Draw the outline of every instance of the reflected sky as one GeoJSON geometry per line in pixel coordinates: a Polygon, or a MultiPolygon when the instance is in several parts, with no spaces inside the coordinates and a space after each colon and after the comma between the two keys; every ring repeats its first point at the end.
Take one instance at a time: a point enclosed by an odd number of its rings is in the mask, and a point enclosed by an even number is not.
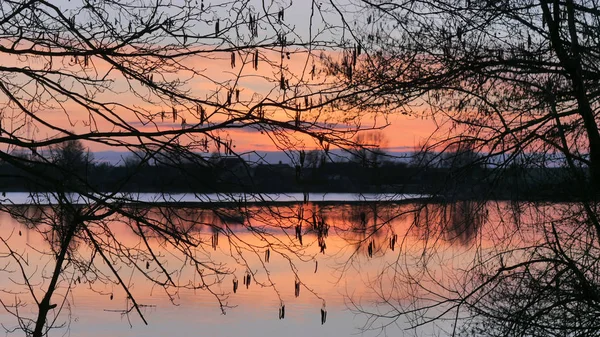
{"type": "MultiPolygon", "coordinates": [[[[226,310],[222,313],[215,296],[202,289],[163,289],[147,281],[141,272],[120,261],[115,261],[114,266],[127,281],[150,325],[145,326],[136,314],[124,315],[120,312],[129,307],[127,296],[117,284],[97,282],[90,284],[77,282],[78,272],[66,273],[55,299],[67,298],[56,323],[64,322],[69,326],[55,331],[53,336],[67,332],[79,336],[156,336],[198,334],[216,336],[307,336],[349,336],[360,332],[368,317],[349,310],[355,304],[377,311],[374,304],[381,300],[382,291],[393,291],[395,300],[401,305],[409,305],[415,290],[409,279],[401,279],[382,272],[388,266],[418,270],[421,263],[429,263],[431,273],[464,267],[473,257],[470,243],[486,222],[498,222],[499,218],[491,207],[475,203],[461,202],[443,205],[374,204],[332,205],[302,204],[277,207],[276,211],[266,208],[215,208],[145,209],[143,215],[158,221],[169,221],[196,233],[204,244],[196,251],[200,258],[225,263],[230,273],[211,289],[221,297],[226,310]],[[244,264],[231,250],[233,241],[245,243],[256,250],[244,252],[244,264]],[[270,247],[269,262],[265,261],[264,235],[272,242],[281,243],[270,247]],[[242,282],[248,266],[252,267],[252,281],[247,288],[242,282]],[[426,259],[421,252],[434,245],[439,253],[426,259]],[[327,311],[327,322],[321,326],[320,311],[325,302],[327,311]],[[279,309],[283,303],[286,309],[285,320],[278,319],[279,309]],[[261,229],[262,237],[247,231],[247,226],[261,229]],[[299,296],[295,296],[295,279],[301,280],[299,296]],[[239,287],[233,294],[233,280],[238,279],[239,287]],[[301,246],[297,234],[299,223],[302,237],[301,246]],[[290,247],[299,256],[290,256],[290,247]],[[214,239],[218,231],[218,244],[214,239]]],[[[53,265],[51,256],[47,255],[49,243],[35,230],[3,212],[0,216],[0,230],[12,249],[26,257],[28,265],[24,268],[38,290],[44,286],[53,265]]],[[[3,254],[2,263],[7,266],[0,281],[3,292],[0,297],[7,305],[17,300],[30,303],[20,309],[22,314],[32,316],[37,310],[23,287],[18,285],[22,280],[14,263],[3,254]]],[[[159,239],[149,243],[157,253],[159,259],[180,284],[198,284],[199,280],[180,254],[159,239]]],[[[142,244],[140,237],[126,224],[116,220],[106,224],[125,246],[134,247],[142,244]]],[[[395,325],[388,327],[387,334],[402,335],[409,326],[401,317],[395,325]]],[[[6,327],[15,326],[15,318],[2,311],[0,321],[6,327]]],[[[88,246],[79,243],[76,252],[82,256],[93,256],[88,246]]],[[[108,267],[96,259],[98,270],[109,273],[108,267]]],[[[152,260],[145,266],[149,273],[158,268],[152,260]]],[[[41,211],[30,208],[24,210],[31,216],[41,211]]],[[[442,322],[440,328],[428,327],[432,334],[447,325],[442,322]]],[[[450,276],[440,274],[440,283],[450,276]]],[[[373,335],[382,331],[374,330],[364,335],[373,335]]],[[[5,253],[7,247],[1,247],[0,252],[5,253]]],[[[436,288],[435,282],[428,285],[436,288]]]]}

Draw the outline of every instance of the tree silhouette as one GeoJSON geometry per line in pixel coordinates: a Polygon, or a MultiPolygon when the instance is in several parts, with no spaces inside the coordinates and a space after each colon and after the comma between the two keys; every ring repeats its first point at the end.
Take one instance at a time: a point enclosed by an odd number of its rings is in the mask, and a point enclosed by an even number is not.
{"type": "MultiPolygon", "coordinates": [[[[211,152],[238,158],[253,149],[238,149],[236,144],[244,133],[259,135],[279,150],[296,152],[304,148],[348,147],[353,144],[352,137],[363,128],[347,122],[350,115],[360,119],[360,114],[351,108],[341,117],[334,107],[350,93],[345,86],[323,72],[322,55],[336,46],[340,27],[325,23],[330,8],[316,3],[306,4],[308,34],[299,34],[284,12],[294,10],[288,1],[272,1],[269,6],[240,0],[212,3],[201,0],[176,3],[151,0],[138,1],[78,0],[66,2],[6,0],[0,3],[0,106],[0,161],[16,169],[33,192],[29,198],[37,210],[34,214],[4,199],[2,209],[27,224],[30,231],[39,234],[48,245],[37,249],[53,261],[41,274],[20,273],[14,286],[22,286],[31,297],[3,305],[18,318],[14,328],[34,337],[46,335],[56,321],[48,316],[61,314],[56,305],[57,288],[68,292],[76,282],[118,284],[127,294],[130,306],[125,313],[136,312],[144,319],[139,304],[115,263],[122,263],[164,289],[169,296],[181,288],[190,287],[210,291],[225,309],[224,294],[211,290],[231,274],[231,269],[214,261],[199,260],[194,254],[208,244],[196,227],[211,228],[211,237],[226,236],[233,256],[252,273],[256,270],[243,261],[244,254],[253,254],[268,247],[271,253],[294,261],[311,260],[293,239],[282,243],[270,236],[267,228],[251,225],[251,220],[261,214],[235,195],[219,194],[217,201],[232,205],[240,213],[232,215],[216,207],[208,212],[217,215],[208,220],[191,216],[175,206],[178,202],[166,195],[147,206],[135,193],[123,193],[126,186],[143,186],[138,175],[147,164],[162,165],[159,174],[182,174],[193,183],[204,184],[215,166],[205,154],[211,152]],[[136,159],[127,161],[126,175],[108,188],[89,183],[90,172],[82,172],[91,159],[86,148],[135,152],[136,159]],[[202,282],[191,285],[173,278],[173,273],[152,250],[156,241],[179,253],[202,282]],[[123,242],[109,224],[119,222],[140,239],[140,246],[132,247],[123,242]],[[261,244],[238,241],[232,228],[251,231],[261,244]],[[18,309],[25,303],[35,303],[38,314],[28,319],[18,309]],[[30,286],[34,277],[42,277],[42,288],[30,286]],[[237,219],[234,225],[227,221],[217,223],[217,219],[237,219]],[[98,267],[96,261],[104,261],[109,270],[98,267]]],[[[12,250],[8,234],[2,237],[12,267],[27,271],[26,252],[12,250]]],[[[280,230],[294,227],[281,219],[268,224],[280,230]]],[[[270,279],[253,279],[265,286],[276,287],[270,279]]],[[[197,199],[207,201],[207,196],[197,193],[197,199]]],[[[263,196],[253,196],[259,201],[268,202],[263,196]]],[[[203,185],[203,192],[215,186],[203,185]]]]}
{"type": "MultiPolygon", "coordinates": [[[[600,241],[597,198],[600,173],[600,133],[598,127],[598,46],[600,39],[598,2],[585,0],[547,1],[541,0],[479,1],[464,0],[381,2],[356,0],[337,8],[349,31],[343,55],[327,57],[330,72],[352,87],[356,95],[345,101],[367,110],[403,114],[410,118],[434,119],[438,128],[420,152],[434,154],[439,165],[465,149],[476,155],[469,171],[470,185],[485,180],[472,172],[477,167],[490,167],[488,180],[498,181],[526,158],[529,166],[549,172],[551,168],[562,167],[572,189],[555,192],[573,203],[550,206],[538,203],[514,202],[486,206],[487,211],[501,211],[479,234],[481,241],[473,250],[478,252],[461,271],[450,268],[437,280],[427,260],[444,256],[444,249],[433,244],[442,233],[431,230],[421,258],[415,257],[422,272],[406,271],[400,267],[402,260],[414,261],[406,255],[382,273],[414,290],[412,305],[405,305],[400,295],[407,291],[395,285],[381,291],[382,301],[369,326],[375,328],[378,318],[383,325],[405,316],[411,316],[415,327],[449,318],[455,321],[450,334],[549,336],[567,335],[580,336],[597,334],[598,249],[600,241]]],[[[493,190],[484,184],[486,195],[493,195],[493,190]]]]}

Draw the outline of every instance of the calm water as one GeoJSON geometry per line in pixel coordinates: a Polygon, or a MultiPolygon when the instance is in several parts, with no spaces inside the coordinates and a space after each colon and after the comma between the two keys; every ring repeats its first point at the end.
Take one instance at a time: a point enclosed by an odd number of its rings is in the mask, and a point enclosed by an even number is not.
{"type": "MultiPolygon", "coordinates": [[[[112,198],[108,198],[107,201],[124,200],[133,200],[148,203],[213,203],[218,202],[229,203],[252,202],[263,202],[286,203],[303,202],[304,198],[304,193],[253,194],[235,193],[208,193],[204,194],[176,193],[163,194],[159,193],[118,193],[112,198]]],[[[409,199],[419,199],[427,197],[426,195],[412,194],[387,194],[365,193],[360,194],[354,193],[307,193],[308,199],[313,202],[358,202],[365,201],[369,202],[380,201],[401,201],[409,199]]],[[[9,192],[0,197],[0,203],[7,204],[23,205],[32,204],[51,204],[56,203],[56,197],[52,194],[40,193],[40,194],[24,192],[9,192]]],[[[89,198],[83,197],[74,193],[65,195],[73,204],[83,204],[92,202],[89,198]]]]}
{"type": "MultiPolygon", "coordinates": [[[[172,299],[160,288],[145,280],[142,273],[117,262],[115,266],[126,279],[135,298],[144,306],[143,311],[149,324],[145,326],[135,312],[125,316],[120,312],[128,307],[127,295],[115,284],[101,284],[70,283],[75,279],[76,272],[63,279],[54,301],[65,305],[56,322],[66,324],[63,328],[52,331],[51,336],[71,335],[76,336],[188,336],[349,336],[363,333],[367,336],[381,334],[380,324],[394,323],[385,328],[388,336],[415,335],[407,321],[410,317],[401,317],[395,321],[379,320],[372,325],[369,316],[349,309],[357,305],[368,311],[386,312],[386,306],[381,304],[382,292],[392,291],[395,306],[410,306],[413,292],[409,281],[389,278],[380,272],[393,265],[418,271],[423,259],[424,248],[436,246],[437,255],[428,262],[431,270],[460,269],[474,259],[473,238],[482,231],[498,237],[498,226],[485,225],[501,222],[499,209],[493,207],[481,208],[474,204],[467,203],[441,208],[434,205],[413,213],[414,205],[363,204],[323,206],[312,204],[250,209],[255,216],[248,223],[253,226],[270,225],[266,231],[272,241],[295,243],[293,224],[297,222],[295,215],[302,207],[305,216],[314,213],[325,219],[330,228],[325,240],[327,247],[321,254],[317,235],[310,230],[310,220],[304,227],[304,245],[295,247],[301,256],[292,256],[293,265],[282,255],[290,253],[284,249],[271,252],[270,261],[262,268],[263,248],[256,248],[256,254],[247,251],[244,256],[256,275],[247,290],[241,281],[247,267],[233,257],[227,238],[221,237],[215,248],[202,249],[202,258],[225,263],[232,272],[211,289],[226,296],[223,303],[229,307],[223,315],[214,296],[204,290],[187,290],[171,291],[172,299]],[[292,270],[296,271],[302,283],[299,297],[294,294],[295,275],[292,270]],[[321,325],[320,310],[324,302],[328,313],[326,323],[321,325]],[[285,319],[278,319],[278,309],[283,301],[286,311],[285,319]],[[234,276],[239,279],[238,293],[231,293],[234,276]],[[399,236],[392,251],[390,239],[399,236]],[[257,282],[267,284],[269,279],[274,286],[261,286],[257,282]],[[433,223],[441,227],[426,226],[433,223]],[[363,331],[366,326],[374,330],[363,331]]],[[[49,245],[35,230],[0,212],[0,233],[12,250],[22,255],[26,263],[24,270],[31,278],[36,293],[47,284],[53,260],[47,254],[49,245]]],[[[17,267],[6,254],[8,250],[5,245],[0,248],[0,263],[6,266],[0,278],[0,286],[4,290],[0,297],[4,303],[10,304],[17,300],[30,305],[19,308],[21,315],[34,317],[35,309],[17,267]]],[[[194,221],[217,224],[231,229],[231,238],[259,247],[260,242],[255,235],[245,230],[236,214],[224,218],[215,215],[215,210],[186,208],[174,212],[183,219],[181,226],[193,226],[194,221]]],[[[173,271],[181,283],[197,281],[179,254],[157,240],[153,245],[167,269],[173,271]]],[[[141,244],[141,239],[124,225],[116,221],[108,226],[126,246],[135,247],[141,244]]],[[[418,329],[417,334],[423,336],[439,334],[450,328],[451,324],[442,321],[418,329]]],[[[19,323],[4,310],[0,315],[1,324],[9,329],[19,323]]],[[[208,240],[212,234],[208,227],[195,228],[208,240]]],[[[90,250],[82,244],[77,251],[84,257],[90,250]]],[[[483,239],[477,242],[479,248],[494,244],[483,239]]],[[[35,216],[37,211],[23,206],[23,210],[35,216]]],[[[440,308],[429,311],[427,315],[439,314],[440,308]]],[[[159,212],[150,212],[148,216],[162,217],[159,212]]],[[[101,270],[109,270],[96,260],[101,270]]],[[[231,210],[219,209],[218,214],[231,210]]]]}

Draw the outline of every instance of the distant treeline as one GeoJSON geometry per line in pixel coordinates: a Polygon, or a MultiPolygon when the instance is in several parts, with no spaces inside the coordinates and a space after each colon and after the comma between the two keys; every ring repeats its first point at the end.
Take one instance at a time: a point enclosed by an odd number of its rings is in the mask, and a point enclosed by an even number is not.
{"type": "Polygon", "coordinates": [[[394,162],[382,162],[375,165],[365,165],[359,161],[328,162],[324,161],[304,167],[285,164],[266,164],[252,165],[237,157],[222,157],[216,160],[193,163],[155,163],[151,164],[133,163],[122,166],[80,160],[74,163],[42,163],[32,162],[28,165],[16,167],[8,163],[0,163],[0,190],[5,191],[32,191],[66,189],[80,189],[102,191],[153,192],[350,192],[422,193],[439,195],[450,198],[484,198],[540,200],[570,200],[577,192],[571,171],[561,168],[533,168],[513,166],[500,169],[495,169],[473,165],[454,167],[431,167],[394,162]]]}

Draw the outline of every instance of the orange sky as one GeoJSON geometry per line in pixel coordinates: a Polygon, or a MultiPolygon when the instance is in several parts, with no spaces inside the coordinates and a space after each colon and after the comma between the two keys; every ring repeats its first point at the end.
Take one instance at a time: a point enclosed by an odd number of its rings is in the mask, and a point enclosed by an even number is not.
{"type": "MultiPolygon", "coordinates": [[[[318,64],[318,52],[311,56],[306,53],[292,53],[289,60],[285,58],[280,62],[279,52],[265,52],[257,70],[252,69],[251,56],[244,54],[236,54],[236,66],[231,68],[230,53],[214,53],[208,57],[200,56],[184,60],[185,65],[196,70],[202,70],[202,77],[191,77],[189,72],[170,76],[190,79],[186,87],[192,96],[202,99],[213,97],[218,90],[219,101],[223,103],[227,88],[240,89],[240,102],[249,102],[256,99],[265,98],[280,102],[283,97],[277,80],[280,76],[280,66],[284,67],[292,85],[302,78],[306,80],[311,77],[308,73],[314,64],[318,64]],[[275,60],[271,67],[264,58],[275,60]],[[210,82],[207,77],[218,82],[210,82]],[[244,57],[247,63],[242,66],[244,57]]],[[[123,78],[101,61],[91,60],[95,68],[89,67],[85,70],[94,76],[103,76],[110,73],[109,78],[113,79],[112,91],[97,91],[95,99],[106,102],[115,102],[139,109],[150,111],[156,114],[154,119],[140,118],[122,108],[114,107],[113,112],[119,117],[143,130],[165,130],[181,128],[181,117],[185,118],[188,124],[197,123],[198,117],[183,111],[184,107],[178,107],[179,113],[178,120],[174,123],[170,117],[171,108],[152,97],[154,103],[146,102],[132,94],[123,78]],[[164,122],[158,117],[158,113],[164,110],[169,112],[164,122]],[[141,121],[152,123],[142,126],[141,121]]],[[[435,129],[435,123],[430,120],[398,114],[390,115],[386,121],[380,116],[376,118],[367,117],[361,122],[361,127],[381,127],[387,123],[391,124],[383,130],[387,143],[386,147],[391,151],[405,151],[409,148],[423,144],[435,129]]],[[[113,125],[95,114],[87,112],[73,100],[63,99],[50,102],[48,106],[41,108],[31,107],[39,118],[68,130],[83,133],[93,131],[115,131],[113,125]]],[[[229,131],[229,136],[234,142],[237,151],[272,151],[277,149],[269,137],[254,130],[246,128],[229,131]]],[[[35,139],[53,138],[58,134],[37,122],[21,129],[21,135],[28,134],[35,139]]],[[[289,135],[299,148],[310,149],[316,147],[316,142],[301,135],[290,133],[289,135]]],[[[331,121],[343,113],[326,107],[313,122],[323,122],[323,115],[331,121]]],[[[268,117],[283,121],[293,121],[292,112],[278,111],[267,112],[268,117]]],[[[321,73],[317,73],[312,83],[323,85],[332,80],[321,73]]],[[[97,143],[87,143],[93,151],[112,150],[116,149],[97,143]]],[[[22,66],[26,63],[43,66],[44,60],[31,61],[14,60],[13,65],[22,66]]],[[[14,127],[23,126],[23,119],[15,117],[12,121],[14,127]]],[[[140,94],[146,94],[148,90],[134,83],[134,87],[140,94]]],[[[63,69],[81,71],[78,65],[69,65],[63,69]]],[[[223,120],[223,116],[213,115],[210,120],[217,121],[223,120]]],[[[7,127],[6,118],[11,116],[5,111],[3,127],[7,127]]],[[[234,104],[233,107],[244,111],[243,104],[234,104]]],[[[304,112],[303,118],[316,114],[312,112],[304,112]]],[[[18,116],[18,111],[13,110],[12,114],[18,116]]],[[[309,93],[305,89],[300,94],[309,93]]],[[[75,87],[79,92],[82,87],[75,87]]],[[[345,127],[343,122],[339,127],[345,127]]]]}

